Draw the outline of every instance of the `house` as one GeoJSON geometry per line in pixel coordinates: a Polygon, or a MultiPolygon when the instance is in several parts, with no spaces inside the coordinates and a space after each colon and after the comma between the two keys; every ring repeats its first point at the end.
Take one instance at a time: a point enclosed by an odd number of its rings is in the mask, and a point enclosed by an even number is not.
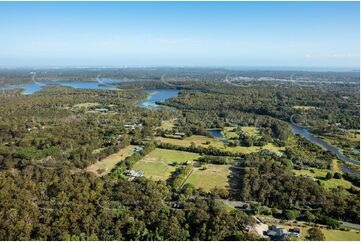
{"type": "Polygon", "coordinates": [[[142,124],[141,123],[137,124],[136,123],[132,124],[125,124],[124,127],[127,128],[131,128],[133,130],[137,128],[143,127],[142,126],[142,124]]]}
{"type": "Polygon", "coordinates": [[[183,137],[185,136],[185,133],[181,132],[176,132],[175,131],[174,136],[178,136],[183,137]]]}
{"type": "Polygon", "coordinates": [[[135,148],[135,152],[139,152],[144,150],[144,147],[142,146],[137,147],[135,148]]]}
{"type": "Polygon", "coordinates": [[[127,171],[126,175],[132,177],[140,177],[144,175],[144,173],[140,171],[137,171],[137,172],[133,170],[128,170],[130,171],[127,171]]]}
{"type": "Polygon", "coordinates": [[[293,228],[289,229],[289,235],[293,237],[299,237],[301,236],[301,232],[300,228],[293,228]]]}
{"type": "Polygon", "coordinates": [[[96,108],[95,111],[98,112],[108,112],[108,109],[106,108],[96,108]]]}
{"type": "Polygon", "coordinates": [[[273,240],[281,240],[290,233],[289,232],[287,229],[286,229],[278,227],[279,226],[271,225],[273,226],[269,226],[267,233],[268,236],[273,240]]]}

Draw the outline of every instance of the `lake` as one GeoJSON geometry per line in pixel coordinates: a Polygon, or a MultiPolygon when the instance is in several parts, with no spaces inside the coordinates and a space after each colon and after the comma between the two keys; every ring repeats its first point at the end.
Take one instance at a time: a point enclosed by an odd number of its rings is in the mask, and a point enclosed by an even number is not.
{"type": "Polygon", "coordinates": [[[178,90],[170,89],[162,89],[158,90],[143,90],[148,93],[148,95],[147,99],[143,101],[136,104],[136,106],[151,109],[155,109],[160,110],[158,109],[163,109],[167,108],[167,107],[156,104],[156,102],[163,102],[168,99],[177,96],[179,92],[178,90]]]}

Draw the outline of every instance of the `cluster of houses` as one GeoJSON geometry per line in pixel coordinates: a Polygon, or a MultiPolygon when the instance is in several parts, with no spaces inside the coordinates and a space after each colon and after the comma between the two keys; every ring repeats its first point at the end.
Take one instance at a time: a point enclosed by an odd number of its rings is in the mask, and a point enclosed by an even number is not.
{"type": "Polygon", "coordinates": [[[294,237],[299,238],[301,235],[300,228],[293,228],[287,229],[279,227],[275,225],[271,225],[273,226],[269,226],[267,231],[265,231],[265,235],[269,237],[270,237],[271,240],[283,240],[288,237],[294,237]]]}
{"type": "MultiPolygon", "coordinates": [[[[126,172],[126,176],[130,177],[130,179],[133,179],[137,177],[142,177],[144,174],[144,172],[140,171],[129,170],[126,172]]],[[[132,155],[133,155],[143,150],[144,150],[144,146],[137,146],[131,154],[132,155]]]]}

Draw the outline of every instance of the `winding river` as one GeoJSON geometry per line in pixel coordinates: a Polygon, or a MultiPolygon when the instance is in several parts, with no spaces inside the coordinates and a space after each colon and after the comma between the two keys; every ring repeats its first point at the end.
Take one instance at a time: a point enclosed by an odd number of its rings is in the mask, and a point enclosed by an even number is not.
{"type": "MultiPolygon", "coordinates": [[[[323,140],[316,137],[311,134],[307,128],[301,127],[294,123],[291,118],[291,122],[289,123],[291,127],[292,132],[295,136],[297,134],[304,137],[308,140],[316,144],[320,145],[337,156],[337,158],[345,162],[349,162],[359,166],[360,165],[360,161],[355,160],[351,159],[346,156],[336,147],[332,145],[331,145],[323,140]]],[[[347,166],[342,164],[341,167],[344,172],[348,172],[359,175],[359,172],[354,170],[347,166]]]]}

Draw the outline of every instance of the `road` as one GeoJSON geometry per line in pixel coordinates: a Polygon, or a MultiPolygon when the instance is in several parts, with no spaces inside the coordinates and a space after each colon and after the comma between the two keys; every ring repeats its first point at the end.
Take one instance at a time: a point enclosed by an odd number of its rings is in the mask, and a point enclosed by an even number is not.
{"type": "Polygon", "coordinates": [[[343,222],[342,220],[342,225],[345,226],[350,227],[354,229],[360,230],[360,224],[356,224],[347,222],[343,222]]]}

